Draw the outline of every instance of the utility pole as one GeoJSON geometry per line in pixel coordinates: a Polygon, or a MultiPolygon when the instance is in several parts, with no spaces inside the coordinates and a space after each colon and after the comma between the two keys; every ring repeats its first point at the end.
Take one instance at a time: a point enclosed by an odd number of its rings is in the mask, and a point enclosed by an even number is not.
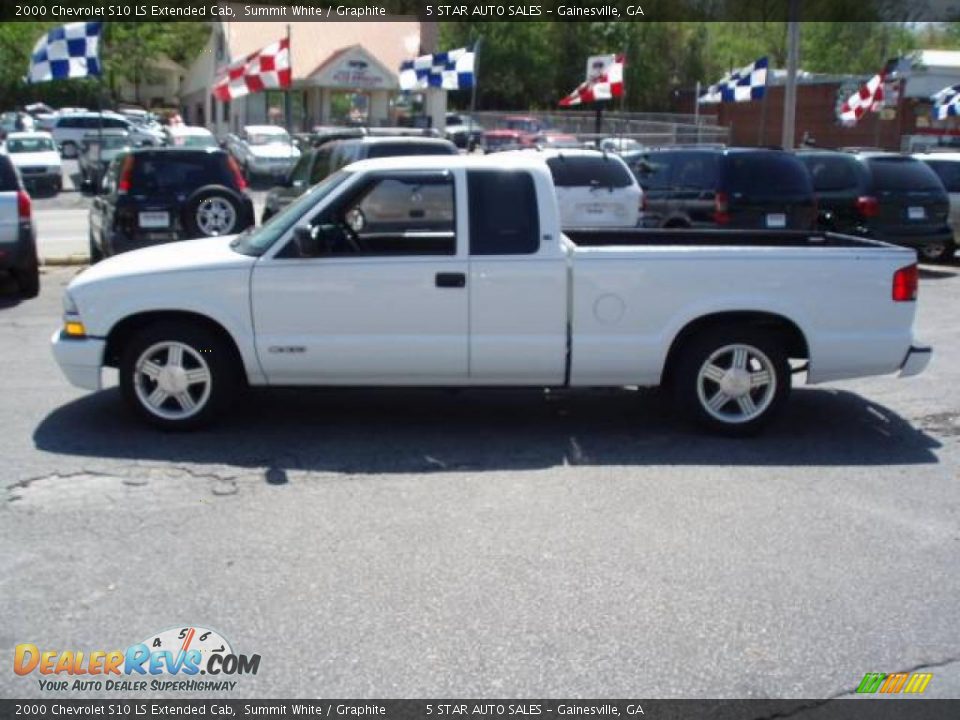
{"type": "Polygon", "coordinates": [[[799,60],[799,43],[800,39],[799,10],[800,0],[789,0],[787,37],[788,51],[787,74],[784,97],[783,125],[781,145],[786,151],[794,148],[797,88],[797,76],[799,60]]]}

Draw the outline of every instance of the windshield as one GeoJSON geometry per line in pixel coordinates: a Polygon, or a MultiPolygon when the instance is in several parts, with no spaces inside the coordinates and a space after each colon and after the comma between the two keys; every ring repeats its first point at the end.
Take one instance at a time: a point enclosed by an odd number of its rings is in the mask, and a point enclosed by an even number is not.
{"type": "Polygon", "coordinates": [[[257,146],[262,145],[287,145],[291,144],[290,136],[285,133],[251,133],[248,137],[249,144],[257,146]]]}
{"type": "Polygon", "coordinates": [[[248,230],[238,236],[231,245],[234,250],[246,255],[260,256],[315,208],[320,201],[335,190],[350,177],[352,173],[340,171],[331,175],[313,187],[286,208],[270,219],[268,223],[255,230],[248,230]]]}
{"type": "Polygon", "coordinates": [[[8,152],[13,153],[30,153],[56,150],[52,140],[47,138],[16,138],[8,140],[6,144],[8,152]]]}

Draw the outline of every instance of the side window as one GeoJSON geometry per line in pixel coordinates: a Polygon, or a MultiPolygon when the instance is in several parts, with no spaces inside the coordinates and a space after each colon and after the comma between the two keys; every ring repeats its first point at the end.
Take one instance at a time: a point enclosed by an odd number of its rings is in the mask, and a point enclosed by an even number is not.
{"type": "Polygon", "coordinates": [[[537,253],[539,247],[539,211],[535,186],[532,178],[528,173],[521,171],[489,170],[477,170],[468,172],[468,182],[470,221],[470,255],[512,255],[537,253]]]}
{"type": "Polygon", "coordinates": [[[104,128],[131,130],[132,129],[127,122],[121,119],[117,118],[104,118],[104,128]]]}
{"type": "Polygon", "coordinates": [[[639,183],[643,189],[647,191],[666,190],[672,187],[673,164],[677,161],[672,153],[652,153],[638,159],[633,166],[639,183]]]}
{"type": "Polygon", "coordinates": [[[329,175],[331,171],[331,151],[328,147],[327,149],[321,149],[316,153],[316,157],[312,169],[311,175],[308,182],[312,185],[319,183],[329,175]]]}
{"type": "Polygon", "coordinates": [[[949,193],[956,193],[960,192],[960,162],[950,161],[928,161],[927,164],[931,166],[940,178],[949,193]]]}
{"type": "Polygon", "coordinates": [[[452,175],[430,175],[383,176],[372,180],[347,200],[321,218],[318,233],[326,256],[447,256],[456,254],[454,187],[452,175]]]}
{"type": "Polygon", "coordinates": [[[309,182],[309,174],[311,157],[311,153],[304,153],[290,172],[290,180],[293,184],[297,184],[303,187],[307,186],[309,182]]]}

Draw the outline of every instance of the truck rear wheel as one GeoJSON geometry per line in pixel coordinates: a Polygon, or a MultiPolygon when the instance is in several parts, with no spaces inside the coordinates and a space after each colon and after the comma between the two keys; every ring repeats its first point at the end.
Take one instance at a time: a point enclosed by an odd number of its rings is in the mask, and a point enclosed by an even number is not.
{"type": "Polygon", "coordinates": [[[681,348],[674,378],[674,393],[677,404],[687,417],[707,429],[730,436],[748,436],[762,431],[783,407],[791,388],[791,374],[788,359],[776,334],[753,328],[719,327],[697,334],[681,348]]]}
{"type": "Polygon", "coordinates": [[[232,350],[219,335],[201,326],[172,322],[159,322],[145,328],[135,335],[122,352],[119,364],[120,388],[125,401],[140,417],[158,428],[176,431],[196,429],[210,423],[229,406],[239,386],[239,370],[232,350]]]}

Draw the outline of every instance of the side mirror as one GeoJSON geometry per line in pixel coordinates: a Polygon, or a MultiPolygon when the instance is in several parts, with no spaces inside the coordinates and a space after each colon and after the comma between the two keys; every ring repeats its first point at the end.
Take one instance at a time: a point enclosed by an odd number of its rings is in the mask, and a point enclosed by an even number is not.
{"type": "Polygon", "coordinates": [[[321,244],[319,240],[319,228],[306,225],[297,225],[294,229],[294,240],[300,253],[301,257],[318,257],[321,253],[321,244]]]}

